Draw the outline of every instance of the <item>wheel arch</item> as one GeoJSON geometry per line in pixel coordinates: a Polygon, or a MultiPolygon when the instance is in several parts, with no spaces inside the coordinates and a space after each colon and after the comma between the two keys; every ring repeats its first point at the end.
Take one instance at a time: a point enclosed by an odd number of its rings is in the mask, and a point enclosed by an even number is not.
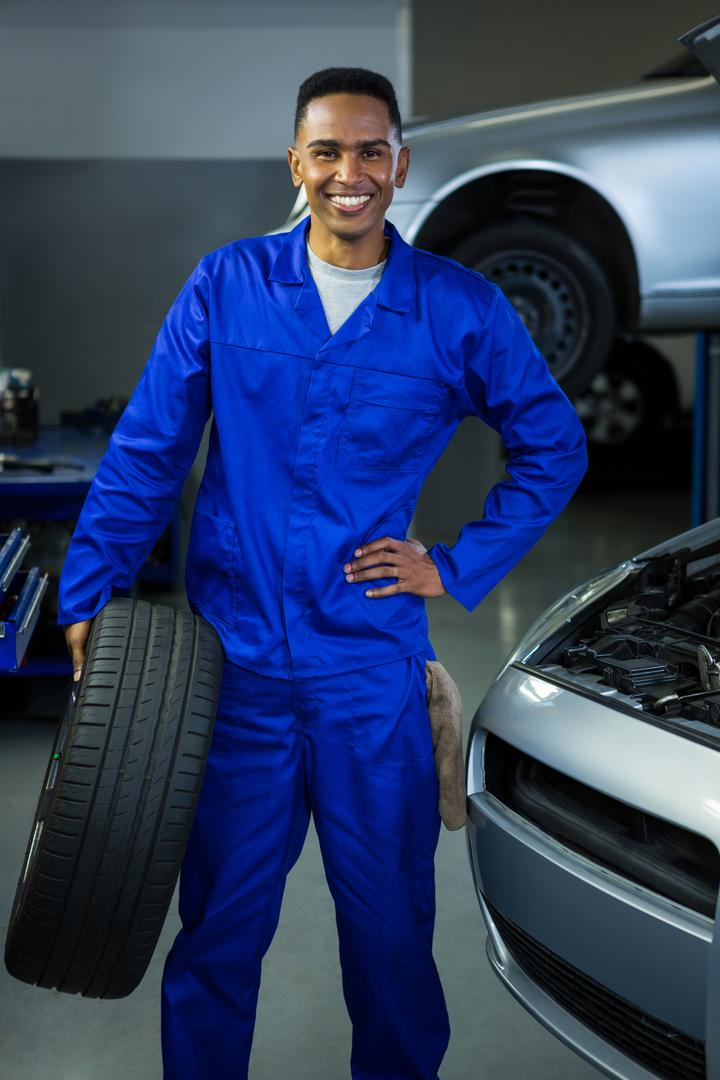
{"type": "Polygon", "coordinates": [[[408,238],[413,245],[447,256],[462,238],[479,227],[520,220],[556,224],[589,249],[605,270],[616,303],[619,327],[624,331],[634,330],[639,317],[639,275],[635,250],[626,224],[611,199],[578,170],[544,161],[515,161],[497,163],[461,175],[435,193],[427,210],[411,224],[408,238]]]}

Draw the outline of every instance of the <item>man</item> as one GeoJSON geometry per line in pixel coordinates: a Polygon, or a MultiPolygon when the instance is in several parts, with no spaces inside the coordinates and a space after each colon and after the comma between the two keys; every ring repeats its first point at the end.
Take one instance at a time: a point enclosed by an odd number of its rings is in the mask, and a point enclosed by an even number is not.
{"type": "Polygon", "coordinates": [[[311,75],[298,90],[294,146],[287,151],[293,184],[305,184],[311,214],[288,233],[235,241],[203,257],[173,304],[97,474],[71,543],[60,586],[59,614],[78,673],[91,620],[117,587],[128,587],[170,514],[212,409],[215,417],[189,541],[186,582],[189,605],[216,625],[227,657],[212,745],[180,877],[181,928],[166,960],[162,987],[162,1042],[165,1080],[232,1080],[246,1078],[263,958],[277,926],[286,876],[300,854],[312,811],[336,911],[344,998],[353,1024],[352,1080],[435,1080],[450,1036],[447,1010],[432,952],[435,851],[439,832],[438,791],[425,696],[425,657],[432,656],[424,600],[448,592],[471,611],[529,548],[569,500],[586,468],[585,437],[575,412],[500,289],[458,263],[409,247],[384,217],[396,187],[403,186],[410,162],[393,88],[383,76],[361,69],[335,68],[311,75]],[[477,415],[502,433],[510,477],[489,492],[482,520],[465,524],[454,546],[425,547],[404,538],[423,482],[464,416],[477,415]]]}

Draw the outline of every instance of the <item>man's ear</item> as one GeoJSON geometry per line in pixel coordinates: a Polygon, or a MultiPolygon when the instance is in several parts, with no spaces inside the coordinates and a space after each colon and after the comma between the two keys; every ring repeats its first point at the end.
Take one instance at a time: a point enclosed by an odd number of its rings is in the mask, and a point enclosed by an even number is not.
{"type": "Polygon", "coordinates": [[[303,183],[301,166],[299,156],[294,147],[288,147],[288,162],[291,173],[292,182],[295,187],[299,187],[303,183]]]}
{"type": "Polygon", "coordinates": [[[394,185],[397,189],[404,186],[405,181],[409,167],[410,159],[410,148],[404,145],[399,152],[394,185]]]}

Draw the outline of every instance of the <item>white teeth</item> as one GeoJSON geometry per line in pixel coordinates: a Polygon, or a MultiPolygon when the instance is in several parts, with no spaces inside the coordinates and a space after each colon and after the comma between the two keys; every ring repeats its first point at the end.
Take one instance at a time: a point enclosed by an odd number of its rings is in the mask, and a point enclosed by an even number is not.
{"type": "Polygon", "coordinates": [[[351,196],[329,195],[330,200],[337,204],[345,206],[354,206],[362,204],[370,200],[371,195],[351,196]]]}

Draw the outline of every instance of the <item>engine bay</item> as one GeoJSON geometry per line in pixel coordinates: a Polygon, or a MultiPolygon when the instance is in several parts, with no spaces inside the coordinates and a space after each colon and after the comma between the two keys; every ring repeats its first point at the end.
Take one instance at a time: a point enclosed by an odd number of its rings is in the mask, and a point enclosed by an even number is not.
{"type": "Polygon", "coordinates": [[[711,729],[716,737],[720,728],[720,550],[716,540],[712,551],[687,548],[649,559],[610,596],[606,595],[595,610],[585,612],[573,632],[551,642],[541,664],[533,663],[547,674],[561,675],[608,700],[614,696],[653,717],[684,722],[692,728],[711,729]]]}

